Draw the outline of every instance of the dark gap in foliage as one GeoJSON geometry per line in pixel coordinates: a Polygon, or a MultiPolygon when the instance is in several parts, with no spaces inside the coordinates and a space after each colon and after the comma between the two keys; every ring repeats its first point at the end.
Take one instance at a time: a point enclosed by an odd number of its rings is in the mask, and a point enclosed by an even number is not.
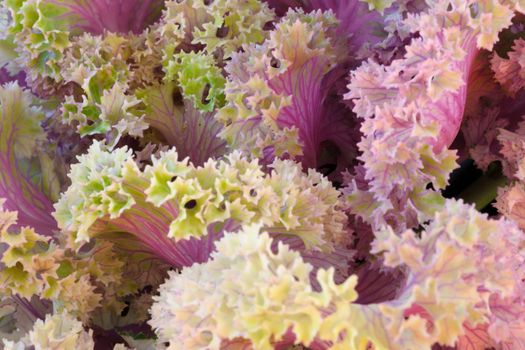
{"type": "Polygon", "coordinates": [[[469,186],[483,175],[483,171],[478,168],[477,167],[472,159],[467,159],[461,163],[460,167],[453,171],[450,176],[449,181],[449,185],[441,192],[445,198],[459,198],[459,194],[465,190],[469,186]]]}

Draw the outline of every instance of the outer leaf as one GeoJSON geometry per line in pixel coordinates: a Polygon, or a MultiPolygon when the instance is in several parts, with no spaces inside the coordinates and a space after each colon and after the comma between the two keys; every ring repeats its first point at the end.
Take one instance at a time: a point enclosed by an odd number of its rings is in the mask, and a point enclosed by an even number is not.
{"type": "MultiPolygon", "coordinates": [[[[44,235],[51,235],[56,228],[56,223],[51,214],[52,210],[52,203],[42,190],[51,184],[47,183],[33,183],[30,161],[38,152],[37,145],[44,140],[45,136],[40,126],[40,122],[43,118],[43,113],[36,107],[32,106],[31,102],[32,96],[14,83],[0,87],[0,162],[2,169],[0,173],[0,197],[6,198],[5,209],[19,212],[19,225],[37,227],[44,235]]],[[[50,183],[57,179],[49,179],[50,183]]],[[[42,180],[46,180],[45,176],[42,180]]]]}
{"type": "MultiPolygon", "coordinates": [[[[430,182],[435,189],[444,188],[448,175],[455,167],[455,153],[447,149],[458,133],[463,116],[466,101],[468,77],[479,48],[491,49],[497,40],[497,33],[510,25],[513,14],[511,6],[497,1],[489,1],[479,5],[478,11],[472,13],[470,7],[475,1],[457,2],[443,0],[434,2],[425,12],[409,15],[405,23],[421,36],[407,45],[405,57],[394,61],[388,66],[379,65],[371,60],[352,73],[350,92],[346,97],[353,100],[355,104],[354,111],[365,120],[361,129],[364,136],[359,146],[365,169],[371,201],[384,204],[367,212],[354,211],[378,228],[386,222],[392,222],[401,229],[413,226],[429,217],[436,206],[428,204],[436,201],[436,195],[424,190],[430,182]],[[416,201],[423,195],[427,197],[422,201],[416,201]],[[487,23],[482,18],[492,18],[487,23]]],[[[350,191],[357,194],[358,188],[350,185],[350,191]]],[[[350,198],[351,202],[355,201],[355,196],[350,198]]]]}
{"type": "Polygon", "coordinates": [[[338,103],[333,89],[339,75],[337,51],[340,45],[334,45],[335,41],[336,21],[330,14],[319,11],[305,14],[301,11],[290,11],[276,26],[270,34],[270,39],[261,45],[245,47],[245,52],[234,55],[226,69],[229,74],[226,90],[226,106],[219,110],[217,117],[226,126],[222,136],[234,147],[242,149],[270,162],[273,157],[290,157],[301,161],[305,167],[322,169],[326,167],[333,171],[339,165],[337,173],[348,165],[354,155],[355,133],[351,115],[344,105],[338,103]]]}
{"type": "MultiPolygon", "coordinates": [[[[160,290],[153,306],[151,323],[161,341],[170,341],[170,349],[181,347],[189,349],[220,349],[227,344],[250,345],[260,349],[271,349],[300,344],[313,349],[365,349],[372,346],[379,350],[434,349],[436,344],[451,346],[463,344],[476,334],[471,325],[480,323],[497,316],[496,303],[493,308],[486,303],[488,296],[511,295],[520,291],[521,283],[512,277],[520,273],[516,268],[523,263],[522,232],[509,222],[489,220],[473,208],[459,202],[447,201],[446,206],[418,236],[410,230],[398,236],[389,228],[377,233],[377,238],[373,245],[375,252],[382,252],[386,266],[404,266],[408,276],[401,293],[394,298],[366,305],[358,304],[356,289],[357,279],[354,275],[341,284],[334,283],[333,269],[318,269],[316,280],[321,287],[317,292],[313,290],[307,277],[312,268],[297,254],[283,244],[272,250],[269,234],[259,232],[261,226],[250,226],[236,233],[227,233],[217,244],[217,250],[207,263],[194,265],[178,274],[173,273],[160,290]]],[[[494,344],[494,334],[489,337],[484,332],[485,344],[494,344]]],[[[487,327],[479,326],[481,333],[487,327]]]]}
{"type": "Polygon", "coordinates": [[[77,244],[104,233],[123,232],[132,234],[154,255],[176,267],[187,266],[202,259],[207,259],[215,241],[225,228],[257,222],[263,222],[270,232],[278,234],[296,235],[304,242],[305,248],[330,251],[336,242],[341,240],[342,230],[345,217],[339,206],[338,193],[327,180],[313,170],[304,175],[296,163],[289,161],[274,162],[271,174],[265,176],[257,161],[249,161],[238,153],[232,153],[221,161],[209,160],[202,166],[196,167],[186,159],[180,160],[175,149],[160,153],[159,158],[152,158],[152,164],[141,170],[131,158],[131,152],[124,148],[115,149],[112,153],[103,150],[101,143],[95,142],[87,153],[79,158],[79,163],[73,165],[70,176],[72,184],[55,206],[55,216],[61,228],[71,234],[77,244]]]}

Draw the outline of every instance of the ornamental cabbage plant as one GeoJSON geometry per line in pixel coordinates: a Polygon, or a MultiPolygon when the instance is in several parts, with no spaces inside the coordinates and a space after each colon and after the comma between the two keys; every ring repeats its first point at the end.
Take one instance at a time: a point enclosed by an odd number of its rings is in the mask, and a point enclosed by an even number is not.
{"type": "Polygon", "coordinates": [[[4,0],[0,2],[0,350],[525,350],[525,0],[4,0]]]}

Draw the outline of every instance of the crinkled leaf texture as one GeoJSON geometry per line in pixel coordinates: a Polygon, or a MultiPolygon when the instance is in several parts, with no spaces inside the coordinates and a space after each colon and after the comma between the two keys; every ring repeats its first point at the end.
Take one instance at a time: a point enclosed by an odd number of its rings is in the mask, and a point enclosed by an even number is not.
{"type": "Polygon", "coordinates": [[[87,153],[78,158],[79,163],[71,165],[70,179],[72,184],[56,204],[55,216],[61,229],[69,233],[77,245],[103,233],[121,233],[134,235],[139,247],[143,247],[153,255],[176,267],[189,266],[193,263],[206,261],[214,247],[213,242],[222,235],[223,230],[261,221],[271,233],[296,236],[301,239],[307,250],[332,251],[337,242],[344,239],[343,225],[347,217],[340,207],[339,193],[326,178],[314,171],[304,174],[298,164],[291,161],[276,161],[270,174],[265,174],[256,160],[249,160],[236,151],[220,160],[210,159],[201,166],[194,166],[187,158],[181,159],[174,148],[151,157],[151,163],[142,170],[132,158],[132,152],[126,148],[117,148],[110,152],[104,149],[104,144],[95,141],[87,153]]]}
{"type": "Polygon", "coordinates": [[[170,342],[169,349],[221,349],[232,343],[250,345],[258,349],[273,349],[276,344],[280,346],[304,345],[313,349],[364,349],[371,346],[381,350],[431,349],[437,344],[467,349],[475,336],[483,336],[474,349],[497,343],[519,347],[520,341],[516,334],[523,334],[522,323],[514,323],[517,328],[505,333],[499,331],[510,315],[504,311],[499,312],[494,298],[501,298],[511,304],[522,291],[522,283],[519,277],[524,269],[523,232],[506,220],[490,220],[470,206],[450,200],[419,233],[409,230],[397,236],[390,227],[377,232],[372,251],[382,255],[386,266],[406,268],[407,279],[396,299],[364,305],[357,303],[357,276],[352,276],[340,284],[334,283],[334,269],[318,269],[316,279],[321,289],[313,290],[309,275],[312,267],[286,245],[280,243],[275,250],[269,234],[260,232],[261,225],[250,226],[236,233],[227,233],[217,244],[217,250],[208,262],[183,269],[181,273],[171,273],[169,279],[163,284],[152,308],[152,324],[160,340],[170,342]]]}
{"type": "Polygon", "coordinates": [[[7,7],[11,9],[17,28],[28,25],[40,30],[46,35],[45,31],[60,30],[70,32],[74,35],[83,32],[95,34],[101,34],[105,31],[119,33],[126,33],[131,32],[138,34],[150,24],[160,17],[161,11],[164,5],[164,1],[158,0],[118,0],[112,1],[102,0],[25,0],[23,1],[9,1],[7,7]]]}
{"type": "Polygon", "coordinates": [[[303,262],[298,252],[291,250],[287,245],[281,244],[273,252],[271,237],[266,233],[259,233],[260,225],[253,225],[238,233],[228,233],[217,245],[217,252],[213,253],[211,261],[205,264],[196,264],[179,274],[170,274],[170,279],[160,287],[160,294],[152,308],[151,325],[156,329],[160,341],[170,342],[169,349],[221,349],[227,345],[228,350],[237,337],[251,341],[253,348],[264,350],[274,349],[274,341],[278,341],[292,328],[298,343],[310,344],[322,321],[322,314],[319,309],[328,307],[332,301],[351,302],[358,296],[354,290],[356,282],[355,276],[337,287],[333,282],[334,269],[318,270],[317,279],[322,289],[321,293],[311,290],[309,279],[312,266],[303,262]]]}
{"type": "Polygon", "coordinates": [[[34,97],[15,83],[8,83],[0,87],[0,163],[2,171],[0,173],[0,198],[6,198],[4,207],[9,210],[18,212],[18,225],[25,226],[37,227],[42,234],[51,235],[57,228],[56,223],[51,214],[53,210],[51,198],[46,195],[58,190],[58,182],[52,168],[52,162],[48,155],[39,149],[45,139],[45,135],[40,125],[44,115],[42,111],[33,104],[34,97]]]}
{"type": "Polygon", "coordinates": [[[78,253],[66,248],[67,240],[58,234],[52,237],[39,234],[31,227],[16,228],[17,213],[3,208],[4,201],[0,198],[0,241],[2,248],[0,278],[0,293],[5,297],[9,297],[34,319],[41,318],[52,309],[56,311],[66,311],[86,322],[95,320],[92,313],[99,307],[105,310],[107,317],[114,308],[120,313],[123,307],[119,298],[134,292],[141,286],[141,281],[137,279],[138,274],[133,275],[134,279],[128,281],[122,278],[126,273],[129,278],[129,267],[134,266],[133,260],[116,253],[112,243],[99,240],[90,246],[84,246],[78,253]],[[124,259],[128,264],[128,268],[124,270],[124,259]]]}
{"type": "Polygon", "coordinates": [[[94,34],[101,34],[105,31],[120,33],[126,33],[131,32],[138,34],[158,18],[164,5],[164,1],[160,0],[50,0],[40,0],[39,2],[53,10],[59,12],[61,19],[67,18],[70,26],[70,31],[74,32],[79,29],[94,34]]]}
{"type": "Polygon", "coordinates": [[[167,144],[176,148],[178,154],[181,159],[188,157],[191,162],[198,166],[204,164],[209,158],[218,158],[226,153],[226,142],[218,136],[222,129],[220,123],[214,119],[211,113],[199,111],[191,101],[185,100],[182,105],[175,100],[179,93],[177,86],[173,83],[163,85],[146,88],[138,92],[138,96],[143,100],[146,106],[145,121],[153,128],[160,132],[167,144]]]}
{"type": "Polygon", "coordinates": [[[307,168],[334,167],[330,170],[337,174],[350,165],[355,156],[356,128],[351,112],[341,103],[335,87],[342,76],[343,69],[338,65],[345,55],[337,55],[346,46],[337,39],[337,20],[328,12],[317,11],[306,14],[301,10],[290,10],[285,17],[281,18],[267,40],[261,44],[246,46],[243,52],[234,54],[227,66],[226,105],[218,111],[216,118],[226,126],[221,134],[233,148],[244,150],[270,163],[276,157],[297,159],[307,168]]]}
{"type": "Polygon", "coordinates": [[[66,67],[60,67],[64,51],[71,47],[73,38],[85,33],[89,33],[97,35],[107,32],[127,33],[132,32],[138,34],[159,17],[164,4],[163,0],[113,0],[24,0],[22,1],[7,1],[5,5],[10,12],[10,20],[8,28],[8,33],[14,36],[16,42],[19,47],[20,59],[29,69],[28,73],[32,76],[45,75],[61,81],[61,69],[66,67]]]}
{"type": "Polygon", "coordinates": [[[358,51],[363,45],[372,45],[378,43],[384,34],[383,31],[384,21],[382,16],[376,11],[371,11],[367,5],[361,0],[266,0],[279,14],[283,15],[291,8],[302,8],[307,12],[318,10],[327,11],[332,11],[339,21],[338,30],[339,35],[349,41],[350,45],[350,49],[354,52],[358,51]]]}
{"type": "Polygon", "coordinates": [[[36,320],[34,326],[22,340],[16,342],[3,339],[4,349],[9,350],[42,349],[84,350],[93,350],[95,346],[92,336],[92,330],[86,331],[84,329],[82,323],[67,313],[59,313],[51,315],[48,314],[44,320],[36,320]]]}
{"type": "Polygon", "coordinates": [[[393,60],[390,65],[384,66],[370,60],[351,73],[350,92],[345,96],[355,103],[354,111],[363,119],[361,130],[364,135],[359,145],[364,171],[349,187],[349,199],[354,211],[376,227],[388,223],[400,229],[412,227],[425,220],[443,203],[438,193],[426,188],[430,182],[436,191],[446,186],[449,174],[456,166],[455,161],[456,153],[448,148],[458,133],[464,113],[470,70],[480,48],[491,50],[498,39],[497,34],[511,24],[515,4],[499,1],[487,1],[479,4],[475,1],[460,2],[441,0],[431,3],[429,8],[418,14],[409,14],[405,22],[411,31],[420,34],[405,47],[406,53],[404,58],[393,60]],[[477,6],[473,12],[471,6],[477,6]]]}
{"type": "Polygon", "coordinates": [[[168,60],[165,56],[165,64],[166,75],[164,80],[169,81],[175,80],[180,86],[185,97],[191,100],[197,109],[210,112],[224,104],[224,89],[225,79],[220,69],[216,66],[213,56],[202,53],[189,52],[191,53],[180,52],[176,54],[168,60]]]}

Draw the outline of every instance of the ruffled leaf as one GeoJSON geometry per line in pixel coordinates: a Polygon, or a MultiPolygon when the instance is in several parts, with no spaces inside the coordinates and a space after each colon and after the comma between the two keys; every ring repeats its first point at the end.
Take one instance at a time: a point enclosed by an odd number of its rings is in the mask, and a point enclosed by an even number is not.
{"type": "Polygon", "coordinates": [[[210,158],[217,158],[226,152],[226,142],[218,137],[221,130],[221,126],[210,113],[204,113],[195,108],[193,102],[185,101],[181,104],[178,98],[179,94],[177,86],[172,82],[161,86],[144,89],[137,93],[146,106],[145,115],[145,121],[153,128],[160,132],[167,144],[176,148],[181,159],[188,157],[194,165],[201,165],[210,158]]]}
{"type": "Polygon", "coordinates": [[[217,0],[210,3],[200,0],[194,2],[194,8],[204,8],[208,15],[212,20],[202,24],[202,28],[196,27],[193,32],[193,44],[203,44],[209,53],[220,52],[225,58],[229,58],[231,54],[239,49],[244,45],[255,43],[260,43],[266,38],[268,34],[265,30],[265,25],[274,19],[274,14],[263,1],[255,0],[217,0]]]}
{"type": "Polygon", "coordinates": [[[192,101],[197,108],[204,111],[210,112],[224,104],[224,91],[225,79],[219,69],[215,64],[213,57],[205,54],[192,52],[188,53],[181,52],[166,60],[165,65],[166,74],[165,78],[168,82],[174,80],[180,85],[183,95],[192,101]]]}
{"type": "Polygon", "coordinates": [[[71,47],[73,38],[83,33],[101,34],[105,31],[124,33],[132,32],[139,33],[159,16],[163,5],[163,1],[155,0],[140,1],[132,0],[119,0],[110,2],[99,0],[92,1],[78,0],[25,0],[7,2],[7,7],[10,11],[12,20],[9,26],[9,32],[15,36],[17,44],[22,47],[21,58],[34,73],[50,76],[59,80],[61,79],[61,69],[60,64],[65,50],[71,47]]]}
{"type": "MultiPolygon", "coordinates": [[[[497,1],[490,1],[476,5],[474,12],[471,8],[475,3],[470,1],[462,3],[445,1],[439,1],[431,4],[430,8],[420,14],[410,14],[405,22],[413,32],[418,32],[420,36],[407,45],[405,57],[385,66],[369,61],[351,73],[350,93],[345,96],[355,103],[354,111],[364,120],[361,130],[364,136],[359,146],[371,200],[386,203],[367,212],[353,211],[377,227],[387,222],[393,223],[401,229],[413,226],[431,216],[435,206],[423,206],[413,200],[423,193],[434,196],[425,189],[430,182],[437,191],[445,186],[449,174],[455,167],[455,153],[447,149],[458,133],[463,116],[466,101],[468,77],[479,48],[491,49],[497,40],[497,33],[510,25],[513,13],[510,7],[497,1]]],[[[357,188],[351,187],[349,192],[355,192],[357,188]]]]}
{"type": "MultiPolygon", "coordinates": [[[[337,31],[339,38],[346,42],[351,55],[353,55],[365,46],[371,46],[382,40],[385,34],[384,29],[384,20],[379,12],[373,10],[372,4],[366,5],[367,0],[266,0],[278,13],[284,15],[290,8],[301,8],[308,12],[320,10],[324,11],[332,11],[339,22],[337,31]]],[[[381,8],[376,5],[375,9],[381,11],[388,6],[381,8]]],[[[385,6],[393,1],[387,0],[385,6]]]]}
{"type": "Polygon", "coordinates": [[[260,349],[274,349],[272,343],[281,339],[290,328],[295,335],[295,343],[309,345],[314,341],[316,334],[323,323],[323,314],[321,310],[336,302],[345,303],[354,301],[357,295],[354,289],[357,280],[354,276],[339,286],[333,283],[333,269],[318,269],[317,280],[323,290],[315,293],[310,286],[309,276],[312,266],[302,261],[298,253],[292,251],[285,245],[280,244],[274,253],[271,248],[272,242],[268,233],[259,233],[260,226],[251,226],[236,234],[227,234],[217,245],[217,252],[213,253],[211,261],[205,264],[198,264],[183,270],[181,274],[171,274],[169,279],[160,287],[160,294],[152,308],[152,319],[149,323],[155,328],[160,341],[170,342],[170,348],[183,347],[187,349],[222,349],[222,344],[229,344],[236,338],[243,338],[250,341],[253,347],[260,349]]]}
{"type": "Polygon", "coordinates": [[[159,158],[152,158],[152,164],[141,170],[131,158],[131,152],[122,147],[108,153],[99,142],[95,142],[87,153],[79,157],[79,163],[73,165],[70,176],[72,185],[63,195],[57,204],[55,216],[61,228],[70,233],[77,243],[87,241],[92,237],[109,232],[126,232],[135,236],[150,252],[174,266],[187,266],[200,257],[207,257],[213,247],[212,243],[230,221],[242,225],[258,222],[263,222],[270,232],[295,235],[302,239],[307,249],[331,249],[333,243],[340,237],[345,216],[339,207],[338,193],[324,177],[312,171],[305,175],[296,164],[290,161],[275,162],[271,174],[265,175],[257,161],[249,161],[238,153],[234,153],[219,161],[209,160],[202,166],[196,167],[186,159],[180,159],[175,149],[160,153],[159,158]],[[199,247],[207,251],[200,253],[199,247]]]}
{"type": "Polygon", "coordinates": [[[525,63],[523,60],[525,45],[525,41],[520,38],[515,41],[511,51],[507,53],[509,59],[502,58],[496,54],[490,62],[495,74],[495,78],[504,88],[510,96],[514,97],[516,93],[524,87],[525,87],[525,73],[523,67],[525,63]]]}
{"type": "Polygon", "coordinates": [[[180,274],[172,273],[161,289],[152,308],[152,325],[161,341],[170,342],[170,348],[183,347],[189,349],[221,349],[222,344],[247,344],[262,349],[273,349],[276,341],[280,346],[302,345],[316,349],[363,349],[367,347],[378,349],[431,349],[436,343],[446,346],[460,344],[472,335],[473,325],[483,322],[497,312],[485,302],[490,295],[504,295],[509,297],[519,291],[520,284],[515,278],[521,259],[522,232],[509,222],[489,220],[473,208],[458,202],[448,201],[444,210],[436,214],[432,222],[419,233],[409,230],[399,236],[389,229],[378,232],[372,250],[382,254],[386,266],[403,266],[407,273],[407,279],[400,293],[395,299],[364,305],[357,303],[356,276],[350,277],[342,284],[334,284],[333,269],[319,269],[316,278],[321,288],[314,292],[308,277],[312,267],[284,244],[273,250],[270,235],[259,232],[261,226],[250,226],[236,233],[227,233],[217,245],[217,250],[208,262],[183,269],[180,274]]]}
{"type": "Polygon", "coordinates": [[[94,103],[85,98],[81,103],[75,102],[72,97],[67,98],[63,106],[64,119],[67,123],[72,124],[77,123],[79,134],[83,136],[97,134],[105,134],[108,139],[109,143],[115,145],[119,140],[122,135],[138,136],[142,136],[144,131],[148,126],[144,121],[144,116],[139,108],[136,107],[142,102],[133,96],[126,95],[122,86],[115,84],[110,89],[99,92],[98,90],[96,95],[98,102],[94,103]]]}
{"type": "Polygon", "coordinates": [[[5,349],[22,350],[33,348],[40,349],[45,349],[58,348],[66,350],[93,350],[95,346],[92,336],[92,330],[86,332],[83,327],[82,323],[67,313],[58,313],[53,315],[47,315],[45,320],[37,320],[33,328],[21,341],[15,342],[3,340],[5,349]]]}
{"type": "Polygon", "coordinates": [[[321,168],[326,165],[343,168],[347,166],[354,153],[353,121],[343,105],[337,103],[335,98],[330,95],[333,81],[337,73],[330,75],[330,70],[336,66],[338,59],[333,46],[337,21],[328,12],[324,13],[320,11],[305,14],[301,11],[290,11],[276,26],[270,34],[270,38],[261,45],[246,47],[245,52],[234,55],[226,69],[229,74],[226,86],[226,104],[215,116],[225,125],[223,136],[232,146],[269,161],[275,157],[290,157],[301,161],[305,167],[321,168]]]}
{"type": "Polygon", "coordinates": [[[19,225],[37,227],[44,235],[51,235],[56,228],[56,223],[51,215],[52,209],[52,202],[45,193],[51,193],[58,189],[57,179],[53,177],[53,171],[48,166],[50,161],[45,153],[37,150],[46,138],[40,124],[44,116],[42,111],[32,103],[33,97],[13,82],[0,87],[0,161],[2,168],[0,175],[0,197],[6,198],[5,208],[19,213],[19,225]],[[41,178],[41,183],[32,168],[36,165],[38,174],[45,173],[41,178]]]}

